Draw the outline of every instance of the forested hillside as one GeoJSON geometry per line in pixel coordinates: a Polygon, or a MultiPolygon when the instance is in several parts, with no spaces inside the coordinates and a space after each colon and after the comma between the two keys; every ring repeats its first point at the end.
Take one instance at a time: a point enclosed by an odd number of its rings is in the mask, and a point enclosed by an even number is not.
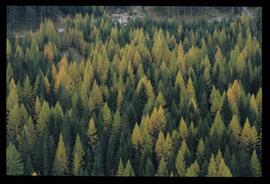
{"type": "Polygon", "coordinates": [[[64,18],[61,31],[55,27],[55,23],[50,19],[42,19],[37,32],[30,31],[23,37],[8,36],[6,46],[6,68],[7,100],[6,108],[7,154],[6,167],[8,175],[75,175],[98,176],[203,176],[261,176],[262,102],[262,66],[261,17],[257,17],[253,27],[249,17],[244,15],[226,20],[210,22],[199,20],[190,23],[179,21],[154,20],[148,17],[128,21],[128,25],[116,24],[105,14],[95,12],[89,13],[78,13],[64,18]]]}
{"type": "MultiPolygon", "coordinates": [[[[77,12],[83,15],[87,14],[91,15],[92,14],[96,16],[110,15],[114,13],[122,13],[127,12],[130,14],[137,13],[147,17],[150,17],[156,20],[162,19],[173,18],[180,20],[189,21],[193,19],[206,19],[204,20],[215,19],[221,17],[232,17],[239,16],[243,13],[250,15],[256,16],[257,19],[261,19],[261,8],[259,7],[254,8],[250,7],[216,7],[184,6],[7,6],[7,25],[8,35],[15,32],[19,33],[23,30],[35,30],[39,28],[40,23],[44,21],[47,17],[54,21],[54,23],[58,23],[60,18],[68,16],[74,16],[77,12]]],[[[256,21],[259,23],[259,20],[256,21]]]]}

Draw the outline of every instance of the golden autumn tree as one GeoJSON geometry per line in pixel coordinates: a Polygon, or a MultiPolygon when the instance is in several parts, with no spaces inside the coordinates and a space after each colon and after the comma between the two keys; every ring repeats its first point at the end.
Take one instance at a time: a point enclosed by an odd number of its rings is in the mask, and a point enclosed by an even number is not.
{"type": "Polygon", "coordinates": [[[64,55],[60,62],[59,69],[59,71],[56,77],[54,86],[54,90],[55,94],[58,94],[60,85],[62,85],[68,95],[71,95],[72,85],[73,82],[68,72],[68,68],[69,64],[67,59],[66,56],[67,55],[64,55]]]}

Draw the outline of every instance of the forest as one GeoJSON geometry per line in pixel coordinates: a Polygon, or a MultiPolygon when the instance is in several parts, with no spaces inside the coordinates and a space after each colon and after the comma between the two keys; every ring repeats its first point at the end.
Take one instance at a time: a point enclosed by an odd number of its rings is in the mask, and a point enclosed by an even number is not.
{"type": "MultiPolygon", "coordinates": [[[[236,13],[240,16],[230,16],[226,19],[211,22],[204,19],[194,19],[191,23],[176,19],[189,11],[191,16],[195,16],[191,8],[183,7],[153,7],[161,16],[173,11],[175,19],[153,19],[148,15],[128,21],[127,26],[113,21],[110,16],[114,8],[106,7],[80,7],[76,8],[58,7],[7,7],[6,72],[6,175],[79,176],[159,176],[182,177],[230,177],[245,176],[260,177],[262,170],[262,48],[261,9],[256,9],[255,18],[244,14],[240,8],[228,8],[222,10],[236,13]],[[19,31],[20,21],[29,24],[29,30],[18,37],[10,32],[19,31]],[[57,16],[61,17],[61,28],[58,24],[57,16]]],[[[216,7],[194,7],[197,14],[211,10],[216,7]]],[[[131,11],[133,7],[122,7],[123,11],[131,11]]]]}

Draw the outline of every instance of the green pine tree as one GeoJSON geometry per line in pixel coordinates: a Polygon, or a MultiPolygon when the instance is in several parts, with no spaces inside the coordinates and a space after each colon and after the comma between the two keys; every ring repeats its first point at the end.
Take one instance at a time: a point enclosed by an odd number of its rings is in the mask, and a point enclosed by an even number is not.
{"type": "Polygon", "coordinates": [[[252,176],[256,177],[260,177],[261,175],[261,168],[260,161],[258,159],[256,152],[256,150],[253,150],[252,155],[250,161],[250,168],[252,176]]]}
{"type": "Polygon", "coordinates": [[[23,175],[24,173],[24,168],[21,157],[20,153],[18,151],[15,146],[11,143],[10,142],[8,148],[7,146],[6,155],[6,171],[7,175],[23,175]]]}
{"type": "Polygon", "coordinates": [[[150,158],[147,158],[145,169],[144,176],[154,176],[154,171],[155,173],[154,168],[154,167],[150,158]]]}
{"type": "Polygon", "coordinates": [[[61,132],[59,139],[58,145],[56,151],[55,159],[54,164],[54,175],[58,175],[58,176],[62,175],[66,175],[68,172],[67,161],[67,157],[65,145],[63,137],[61,132]]]}
{"type": "Polygon", "coordinates": [[[84,158],[84,154],[85,154],[80,140],[80,136],[78,135],[77,135],[74,148],[73,151],[73,167],[72,171],[73,175],[81,175],[83,174],[84,158]]]}
{"type": "Polygon", "coordinates": [[[184,156],[181,150],[179,148],[179,151],[177,155],[175,165],[177,172],[179,176],[184,176],[186,172],[186,165],[185,161],[184,156]]]}
{"type": "Polygon", "coordinates": [[[128,161],[125,168],[124,172],[124,176],[135,176],[135,175],[134,171],[130,162],[130,160],[128,160],[128,161]]]}
{"type": "Polygon", "coordinates": [[[124,176],[125,170],[121,157],[120,159],[117,172],[116,171],[116,176],[124,176]]]}
{"type": "Polygon", "coordinates": [[[158,168],[156,175],[157,176],[169,176],[169,174],[167,168],[167,163],[165,161],[164,157],[162,157],[159,163],[158,168]]]}

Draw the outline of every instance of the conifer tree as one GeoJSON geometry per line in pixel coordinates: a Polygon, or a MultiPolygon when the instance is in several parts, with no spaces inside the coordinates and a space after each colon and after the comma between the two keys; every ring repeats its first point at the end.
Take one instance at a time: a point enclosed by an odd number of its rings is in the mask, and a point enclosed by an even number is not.
{"type": "Polygon", "coordinates": [[[18,136],[18,140],[19,146],[18,145],[19,152],[20,152],[24,167],[24,174],[26,175],[30,175],[32,171],[32,168],[30,158],[31,150],[31,146],[29,142],[29,133],[26,125],[24,125],[23,130],[20,136],[18,136]]]}
{"type": "Polygon", "coordinates": [[[142,145],[142,140],[143,142],[142,138],[141,131],[137,123],[136,122],[132,133],[132,141],[133,145],[136,150],[139,150],[142,145]]]}
{"type": "Polygon", "coordinates": [[[211,154],[210,163],[209,161],[207,176],[213,177],[217,176],[217,168],[218,170],[215,159],[213,154],[211,154]]]}
{"type": "Polygon", "coordinates": [[[94,152],[95,156],[93,166],[92,172],[91,175],[94,176],[103,176],[104,174],[104,165],[103,156],[101,143],[98,143],[95,153],[94,152]]]}
{"type": "Polygon", "coordinates": [[[34,120],[38,120],[37,119],[41,110],[41,103],[38,96],[36,98],[34,112],[34,120]]]}
{"type": "Polygon", "coordinates": [[[144,176],[154,176],[154,167],[152,163],[150,158],[147,158],[145,169],[144,174],[144,176]]]}
{"type": "Polygon", "coordinates": [[[188,177],[194,177],[198,176],[196,169],[194,165],[195,164],[191,164],[191,166],[187,168],[187,170],[185,176],[188,177]]]}
{"type": "Polygon", "coordinates": [[[125,170],[121,157],[120,159],[117,172],[116,171],[116,176],[124,176],[125,172],[125,170]]]}
{"type": "Polygon", "coordinates": [[[233,115],[232,120],[230,122],[228,130],[229,130],[229,134],[233,140],[234,139],[236,141],[240,141],[241,129],[239,122],[238,116],[237,115],[233,115]]]}
{"type": "Polygon", "coordinates": [[[165,139],[163,132],[160,132],[155,146],[155,151],[157,156],[157,160],[160,160],[162,156],[164,151],[164,147],[165,139]]]}
{"type": "Polygon", "coordinates": [[[134,171],[130,162],[130,160],[128,160],[124,171],[124,176],[135,176],[135,175],[134,171]]]}
{"type": "Polygon", "coordinates": [[[181,150],[185,158],[185,159],[189,159],[190,153],[189,147],[186,141],[182,141],[181,144],[180,143],[176,143],[176,145],[175,145],[177,149],[175,150],[175,154],[179,151],[178,148],[181,150]],[[180,145],[180,147],[178,146],[180,145]]]}
{"type": "Polygon", "coordinates": [[[221,111],[221,109],[223,105],[223,99],[220,93],[219,94],[219,90],[216,90],[215,86],[213,86],[212,91],[210,96],[211,104],[211,112],[215,114],[217,111],[221,111]]]}
{"type": "Polygon", "coordinates": [[[166,101],[164,97],[161,92],[159,92],[157,97],[156,98],[156,105],[157,107],[160,106],[164,108],[166,104],[166,101]]]}
{"type": "Polygon", "coordinates": [[[20,109],[18,104],[16,104],[11,110],[9,114],[9,116],[7,124],[7,132],[11,139],[12,140],[16,140],[16,138],[20,131],[21,120],[20,109]]]}
{"type": "Polygon", "coordinates": [[[217,111],[216,115],[214,119],[214,121],[210,129],[209,133],[211,142],[214,148],[217,149],[217,148],[222,142],[222,140],[226,130],[226,128],[220,114],[220,111],[217,111]]]}
{"type": "Polygon", "coordinates": [[[19,103],[19,98],[17,90],[17,87],[13,79],[12,78],[10,84],[11,88],[7,98],[7,112],[10,112],[13,107],[17,104],[19,103]]]}
{"type": "Polygon", "coordinates": [[[221,158],[220,163],[219,161],[217,168],[218,166],[217,176],[224,177],[232,177],[231,171],[230,170],[225,163],[223,158],[221,158]]]}
{"type": "Polygon", "coordinates": [[[194,97],[192,98],[196,98],[195,89],[193,82],[191,78],[189,78],[187,83],[186,90],[189,97],[189,98],[194,97]]]}
{"type": "Polygon", "coordinates": [[[123,95],[121,90],[118,90],[117,97],[117,109],[121,110],[121,108],[123,101],[123,95]]]}
{"type": "Polygon", "coordinates": [[[195,163],[193,163],[196,174],[199,176],[201,172],[200,167],[196,159],[194,162],[195,163]]]}
{"type": "Polygon", "coordinates": [[[110,127],[112,122],[110,121],[112,121],[111,112],[107,104],[106,102],[102,109],[102,117],[105,131],[107,131],[110,127]]]}
{"type": "Polygon", "coordinates": [[[103,106],[104,101],[103,98],[103,94],[99,86],[96,81],[97,80],[94,80],[91,92],[90,91],[90,96],[93,101],[93,103],[92,101],[94,107],[93,107],[94,109],[103,106]]]}
{"type": "Polygon", "coordinates": [[[257,157],[256,151],[254,150],[253,149],[252,155],[250,161],[250,168],[251,172],[254,177],[260,177],[261,175],[261,166],[259,161],[257,157]]]}
{"type": "Polygon", "coordinates": [[[186,124],[183,118],[182,117],[179,124],[179,128],[180,136],[182,140],[186,140],[188,136],[188,129],[186,124]]]}
{"type": "Polygon", "coordinates": [[[169,175],[168,172],[167,168],[167,164],[164,159],[163,157],[162,157],[159,163],[158,168],[156,175],[157,176],[168,176],[169,175]]]}
{"type": "Polygon", "coordinates": [[[33,99],[31,98],[33,97],[32,94],[32,87],[30,83],[30,81],[28,75],[27,75],[25,80],[24,82],[23,97],[24,97],[23,100],[29,109],[32,108],[33,99]]]}
{"type": "Polygon", "coordinates": [[[155,132],[158,132],[164,130],[166,123],[165,111],[164,110],[160,105],[159,108],[154,108],[153,112],[152,112],[150,117],[149,124],[146,125],[149,127],[147,127],[151,135],[152,134],[155,138],[155,132]]]}
{"type": "Polygon", "coordinates": [[[73,151],[73,169],[72,171],[73,175],[82,175],[83,173],[84,160],[83,162],[84,154],[85,154],[81,143],[79,135],[77,135],[76,138],[75,145],[73,151]]]}
{"type": "Polygon", "coordinates": [[[89,141],[89,145],[90,145],[92,151],[94,152],[95,149],[97,144],[98,138],[97,134],[97,130],[95,126],[95,123],[93,118],[91,118],[88,125],[88,129],[87,133],[89,141]]]}
{"type": "Polygon", "coordinates": [[[49,106],[48,102],[44,101],[41,108],[37,121],[37,131],[40,136],[44,130],[48,125],[50,116],[51,110],[49,106]]]}
{"type": "Polygon", "coordinates": [[[257,93],[256,98],[256,99],[257,104],[259,113],[261,116],[262,108],[262,88],[260,88],[257,93]]]}
{"type": "Polygon", "coordinates": [[[67,157],[65,145],[64,140],[62,134],[60,134],[59,139],[58,145],[56,151],[55,159],[54,164],[54,175],[66,175],[68,171],[67,162],[67,157]]]}
{"type": "Polygon", "coordinates": [[[115,115],[114,113],[112,128],[112,133],[114,136],[118,136],[120,131],[121,125],[121,118],[120,111],[118,110],[116,110],[115,115]]]}
{"type": "Polygon", "coordinates": [[[175,87],[179,87],[177,88],[181,89],[184,87],[185,87],[185,83],[181,73],[179,70],[176,76],[175,83],[175,87]]]}
{"type": "Polygon", "coordinates": [[[179,151],[177,155],[176,160],[175,166],[178,174],[180,176],[184,176],[186,172],[186,165],[184,155],[183,155],[181,150],[179,148],[179,151]]]}
{"type": "Polygon", "coordinates": [[[171,158],[172,154],[172,141],[171,137],[169,133],[167,133],[165,141],[163,147],[163,156],[165,161],[167,161],[171,158]]]}
{"type": "Polygon", "coordinates": [[[242,130],[241,137],[242,142],[246,145],[250,145],[251,143],[252,129],[250,125],[250,123],[248,119],[248,117],[245,122],[244,126],[242,130]]]}
{"type": "Polygon", "coordinates": [[[7,65],[6,76],[6,84],[8,85],[11,80],[13,77],[13,69],[10,63],[10,61],[7,65]]]}
{"type": "Polygon", "coordinates": [[[24,173],[24,168],[21,157],[20,153],[18,151],[15,146],[11,143],[10,142],[7,148],[6,155],[6,169],[7,175],[23,175],[24,173]]]}
{"type": "Polygon", "coordinates": [[[201,138],[198,144],[196,154],[196,161],[197,159],[200,164],[202,161],[203,161],[205,153],[205,147],[203,139],[201,138]]]}

